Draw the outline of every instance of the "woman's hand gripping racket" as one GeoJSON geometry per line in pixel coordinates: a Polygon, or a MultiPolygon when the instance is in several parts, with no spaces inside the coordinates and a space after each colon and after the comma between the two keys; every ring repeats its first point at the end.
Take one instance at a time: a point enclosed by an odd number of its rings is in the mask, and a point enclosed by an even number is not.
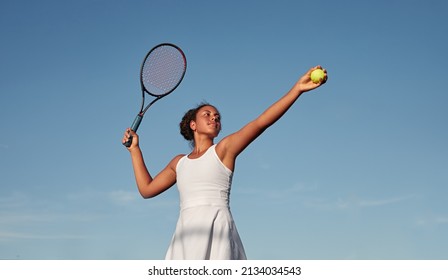
{"type": "MultiPolygon", "coordinates": [[[[141,68],[140,78],[142,94],[142,101],[140,111],[136,117],[131,127],[134,132],[136,132],[146,111],[157,101],[174,91],[182,81],[186,71],[186,58],[184,53],[180,48],[175,45],[167,43],[163,43],[156,46],[148,52],[143,61],[141,68]],[[144,108],[145,103],[145,93],[146,93],[156,98],[145,107],[144,108]]],[[[127,141],[122,144],[130,148],[132,141],[132,135],[127,141]]]]}

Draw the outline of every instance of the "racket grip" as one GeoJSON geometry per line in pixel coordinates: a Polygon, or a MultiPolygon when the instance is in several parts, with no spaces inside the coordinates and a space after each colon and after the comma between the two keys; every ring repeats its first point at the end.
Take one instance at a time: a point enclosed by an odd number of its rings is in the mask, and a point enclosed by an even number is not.
{"type": "MultiPolygon", "coordinates": [[[[140,124],[142,120],[143,116],[139,114],[140,115],[137,115],[132,124],[131,129],[132,130],[135,132],[137,131],[140,124]]],[[[132,142],[132,136],[130,136],[128,140],[124,143],[123,144],[124,146],[129,147],[131,146],[132,142]]]]}
{"type": "Polygon", "coordinates": [[[135,132],[137,132],[139,126],[142,120],[143,116],[139,114],[140,115],[137,115],[131,127],[131,131],[132,130],[135,132]]]}

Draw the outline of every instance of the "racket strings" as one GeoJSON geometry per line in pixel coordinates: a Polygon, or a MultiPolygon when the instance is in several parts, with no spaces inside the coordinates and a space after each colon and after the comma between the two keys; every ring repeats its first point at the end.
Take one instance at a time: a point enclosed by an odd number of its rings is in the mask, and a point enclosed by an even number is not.
{"type": "Polygon", "coordinates": [[[155,95],[163,95],[172,91],[178,84],[181,80],[183,76],[185,68],[185,60],[180,51],[173,47],[169,46],[161,46],[151,52],[144,63],[142,74],[142,82],[147,91],[155,95]]]}

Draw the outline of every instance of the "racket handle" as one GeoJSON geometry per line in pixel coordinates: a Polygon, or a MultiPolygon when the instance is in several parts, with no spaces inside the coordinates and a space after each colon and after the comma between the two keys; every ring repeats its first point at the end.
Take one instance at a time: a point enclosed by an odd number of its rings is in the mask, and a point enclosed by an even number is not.
{"type": "MultiPolygon", "coordinates": [[[[137,131],[140,124],[142,120],[143,116],[139,114],[140,115],[137,115],[132,124],[131,129],[132,130],[135,132],[137,131]]],[[[130,137],[123,145],[127,147],[130,147],[132,143],[132,136],[130,136],[130,137]]]]}

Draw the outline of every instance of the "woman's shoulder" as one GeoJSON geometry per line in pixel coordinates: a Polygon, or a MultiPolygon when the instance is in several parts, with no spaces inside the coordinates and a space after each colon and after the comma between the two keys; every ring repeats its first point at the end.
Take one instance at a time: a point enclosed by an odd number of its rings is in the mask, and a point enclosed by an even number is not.
{"type": "Polygon", "coordinates": [[[176,167],[179,161],[184,157],[185,157],[185,154],[179,154],[175,156],[174,156],[172,160],[170,161],[168,165],[171,169],[176,170],[176,167]]]}
{"type": "Polygon", "coordinates": [[[186,154],[179,154],[175,156],[174,157],[171,161],[173,163],[177,164],[178,161],[182,158],[186,156],[186,154]]]}

